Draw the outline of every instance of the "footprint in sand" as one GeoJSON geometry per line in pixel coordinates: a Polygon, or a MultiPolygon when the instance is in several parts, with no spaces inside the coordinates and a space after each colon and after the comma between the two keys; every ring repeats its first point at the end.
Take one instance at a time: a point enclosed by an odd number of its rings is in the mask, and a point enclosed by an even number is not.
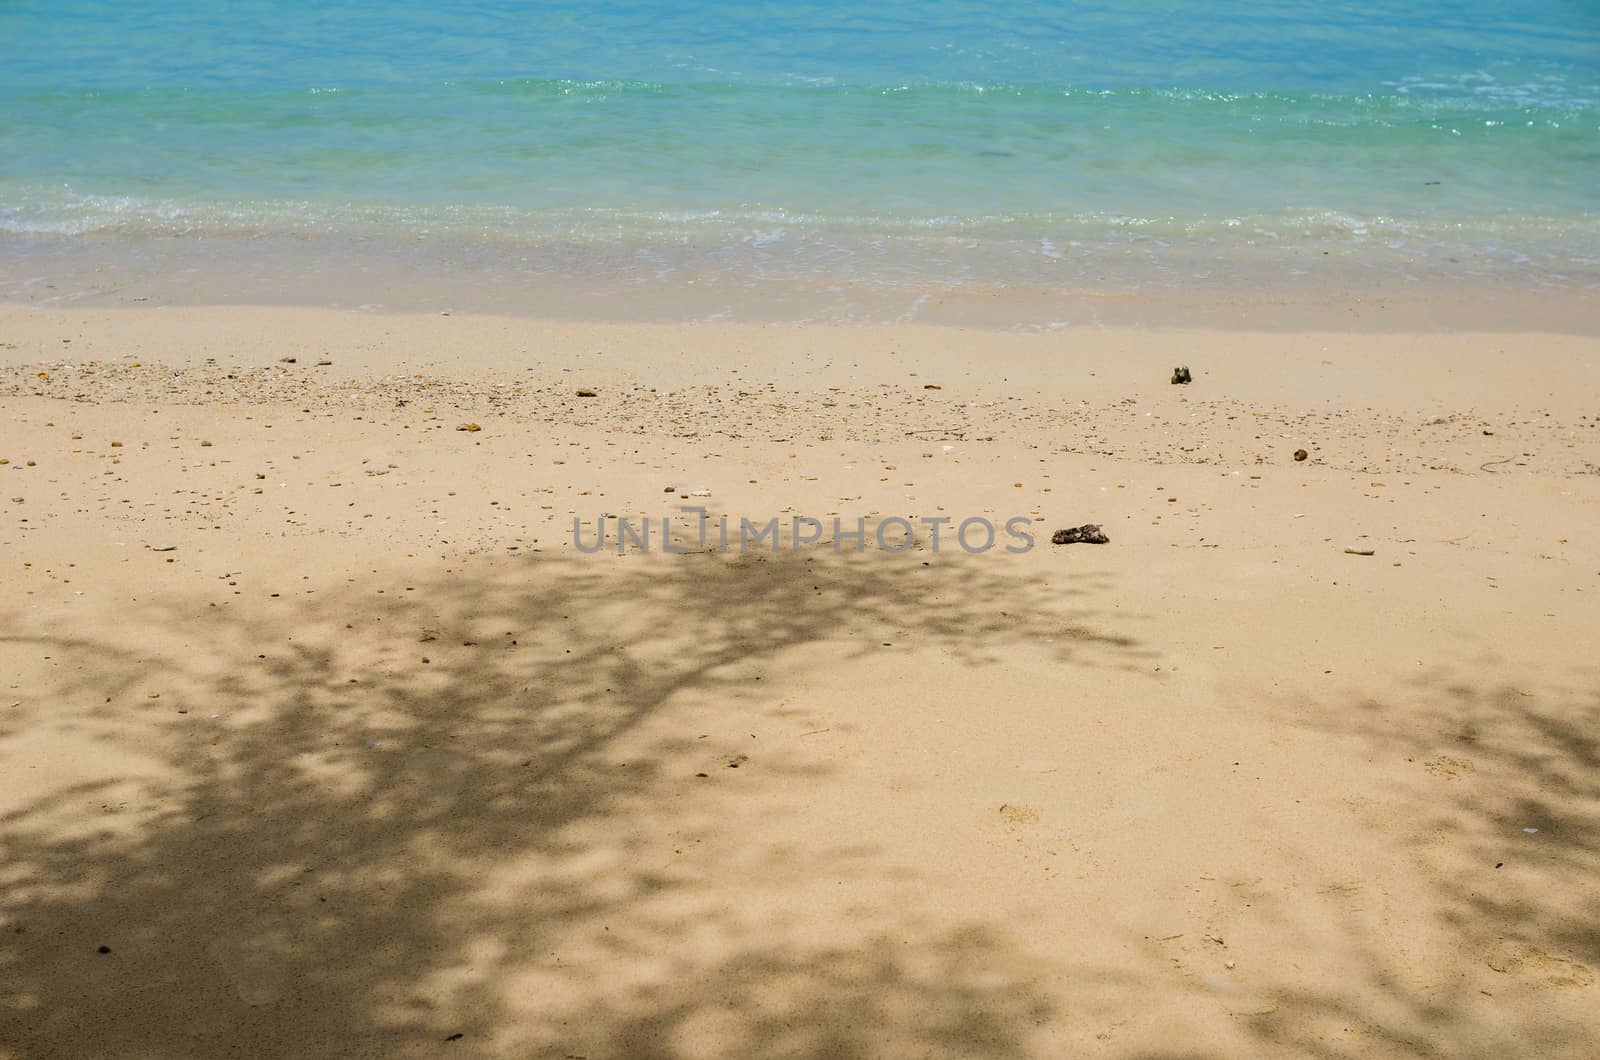
{"type": "Polygon", "coordinates": [[[1595,983],[1595,976],[1587,967],[1569,959],[1551,955],[1529,944],[1507,944],[1491,954],[1485,962],[1489,968],[1502,974],[1540,976],[1546,978],[1551,986],[1558,988],[1585,988],[1595,983]]]}
{"type": "Polygon", "coordinates": [[[240,998],[249,1006],[270,1005],[281,997],[286,986],[289,949],[281,939],[272,937],[220,938],[212,941],[207,948],[210,955],[226,972],[240,998]]]}
{"type": "Polygon", "coordinates": [[[999,808],[1000,815],[1007,823],[1014,826],[1030,825],[1039,822],[1039,814],[1034,810],[1026,806],[1015,804],[1002,804],[999,808]]]}
{"type": "Polygon", "coordinates": [[[1446,756],[1438,756],[1424,763],[1425,770],[1434,775],[1452,778],[1472,773],[1474,769],[1473,763],[1469,760],[1446,756]]]}

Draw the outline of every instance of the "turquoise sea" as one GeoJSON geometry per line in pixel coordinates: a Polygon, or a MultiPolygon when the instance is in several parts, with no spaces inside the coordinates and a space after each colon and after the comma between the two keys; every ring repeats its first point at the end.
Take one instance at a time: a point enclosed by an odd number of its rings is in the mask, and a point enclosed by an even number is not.
{"type": "Polygon", "coordinates": [[[560,310],[564,292],[590,292],[691,315],[738,316],[764,304],[795,317],[904,318],[940,294],[1204,288],[1294,282],[1366,285],[1510,282],[1580,292],[1600,287],[1600,6],[1590,0],[1469,0],[1446,6],[1391,0],[1132,0],[1120,3],[947,0],[788,3],[358,2],[7,0],[0,2],[0,297],[38,301],[302,297],[314,291],[337,303],[394,305],[444,287],[457,302],[486,289],[506,304],[560,310]]]}

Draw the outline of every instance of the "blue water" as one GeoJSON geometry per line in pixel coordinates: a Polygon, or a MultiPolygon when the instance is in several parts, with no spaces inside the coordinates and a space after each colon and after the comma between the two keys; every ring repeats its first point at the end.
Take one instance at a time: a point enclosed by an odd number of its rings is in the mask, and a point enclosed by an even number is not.
{"type": "Polygon", "coordinates": [[[1593,283],[1600,260],[1600,4],[1562,0],[1467,0],[1461,3],[1166,0],[1124,3],[953,2],[809,3],[365,3],[10,0],[0,5],[0,232],[12,257],[73,240],[175,236],[208,239],[310,238],[505,247],[506,262],[635,278],[780,272],[905,285],[1049,283],[1051,263],[1073,263],[1072,283],[1107,272],[1133,283],[1141,267],[1176,283],[1248,252],[1318,253],[1406,273],[1519,271],[1541,283],[1593,283]]]}

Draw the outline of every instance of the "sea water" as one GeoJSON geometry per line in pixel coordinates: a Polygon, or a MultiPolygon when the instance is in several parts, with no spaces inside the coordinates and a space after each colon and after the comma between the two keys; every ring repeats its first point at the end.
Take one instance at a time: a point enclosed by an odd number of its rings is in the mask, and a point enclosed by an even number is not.
{"type": "Polygon", "coordinates": [[[0,297],[38,301],[312,300],[403,308],[487,298],[497,307],[723,317],[913,319],[958,294],[979,292],[1019,320],[1052,324],[1052,294],[1218,291],[1336,282],[1366,291],[1472,284],[1587,293],[1600,284],[1600,6],[1580,0],[1471,0],[1444,6],[1392,0],[1133,0],[1119,3],[947,0],[847,2],[349,2],[13,0],[0,6],[0,297]]]}

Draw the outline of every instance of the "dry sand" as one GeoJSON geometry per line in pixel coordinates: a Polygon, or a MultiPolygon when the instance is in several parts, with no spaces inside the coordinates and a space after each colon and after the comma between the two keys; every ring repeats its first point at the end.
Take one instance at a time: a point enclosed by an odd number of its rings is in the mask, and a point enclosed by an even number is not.
{"type": "Polygon", "coordinates": [[[1030,336],[948,329],[564,325],[493,317],[397,317],[289,309],[4,310],[0,323],[0,1057],[874,1057],[1593,1056],[1600,1014],[1600,343],[1562,335],[1092,331],[1030,336]],[[690,499],[733,517],[1033,516],[1039,544],[1027,554],[940,552],[578,555],[571,520],[667,514],[690,499]],[[1101,522],[1110,544],[1051,547],[1049,530],[1101,522]]]}

